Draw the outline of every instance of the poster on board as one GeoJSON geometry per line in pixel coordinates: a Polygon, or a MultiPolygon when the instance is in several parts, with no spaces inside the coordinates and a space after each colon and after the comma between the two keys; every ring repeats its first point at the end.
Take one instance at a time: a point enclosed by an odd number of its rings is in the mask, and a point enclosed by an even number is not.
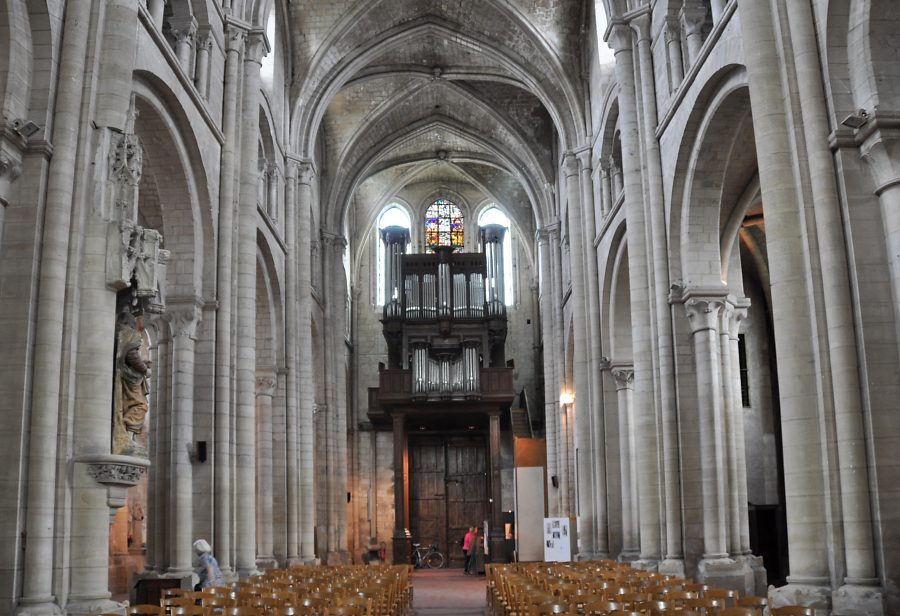
{"type": "Polygon", "coordinates": [[[573,519],[567,518],[544,518],[543,528],[544,532],[544,561],[549,562],[572,562],[575,552],[576,542],[573,519]]]}

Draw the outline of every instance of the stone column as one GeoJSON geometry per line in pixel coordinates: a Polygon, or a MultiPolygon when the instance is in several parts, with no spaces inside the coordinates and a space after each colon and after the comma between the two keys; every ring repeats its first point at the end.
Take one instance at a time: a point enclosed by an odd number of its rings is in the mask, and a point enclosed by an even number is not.
{"type": "Polygon", "coordinates": [[[726,447],[726,429],[722,403],[721,362],[718,326],[721,312],[725,309],[725,292],[690,290],[686,294],[685,308],[691,325],[695,359],[701,470],[704,548],[703,557],[698,564],[698,580],[709,581],[725,587],[745,589],[747,582],[743,577],[740,566],[728,557],[727,502],[727,481],[728,467],[726,447]]]}
{"type": "Polygon", "coordinates": [[[635,376],[633,399],[635,427],[640,439],[640,454],[647,457],[642,463],[639,485],[641,568],[656,568],[660,550],[660,518],[657,427],[654,404],[654,348],[657,343],[653,336],[654,320],[651,299],[653,280],[648,269],[653,253],[648,246],[647,209],[652,214],[653,206],[645,207],[643,186],[640,137],[633,51],[633,34],[629,26],[622,23],[614,23],[610,32],[610,43],[615,51],[617,79],[619,83],[619,98],[622,162],[625,183],[624,194],[624,205],[627,224],[629,283],[631,298],[633,361],[635,376]]]}
{"type": "Polygon", "coordinates": [[[169,23],[171,27],[173,36],[175,37],[175,53],[182,68],[187,76],[192,79],[193,78],[194,60],[193,55],[195,39],[197,31],[197,21],[191,16],[183,18],[170,18],[169,23]]]}
{"type": "Polygon", "coordinates": [[[574,338],[574,364],[573,368],[575,395],[578,401],[575,407],[575,442],[577,467],[575,473],[577,484],[577,498],[575,511],[569,511],[569,515],[576,514],[579,520],[578,529],[581,548],[588,555],[594,550],[594,534],[593,479],[590,466],[593,455],[591,422],[592,418],[589,354],[589,329],[587,311],[587,289],[584,258],[584,220],[581,185],[579,181],[579,163],[574,153],[566,153],[562,169],[566,180],[568,224],[568,236],[571,248],[570,256],[572,321],[576,334],[574,338]]]}
{"type": "Polygon", "coordinates": [[[600,184],[601,182],[601,213],[604,218],[611,212],[614,199],[612,192],[612,186],[610,168],[608,164],[601,166],[600,184]]]}
{"type": "Polygon", "coordinates": [[[273,475],[272,411],[277,382],[275,374],[260,374],[256,378],[257,424],[257,454],[256,458],[257,476],[257,493],[256,497],[257,509],[257,567],[261,570],[275,566],[274,548],[273,499],[274,498],[273,475]]]}
{"type": "Polygon", "coordinates": [[[669,74],[673,91],[679,86],[684,77],[684,65],[682,53],[681,40],[681,21],[675,16],[667,16],[666,21],[665,40],[668,53],[669,74]]]}
{"type": "Polygon", "coordinates": [[[168,0],[148,0],[147,7],[153,22],[157,28],[161,30],[164,22],[164,10],[168,0]]]}
{"type": "Polygon", "coordinates": [[[240,73],[246,32],[229,24],[225,30],[226,46],[223,104],[223,133],[225,138],[222,146],[219,201],[217,268],[217,298],[215,356],[215,437],[213,455],[215,484],[214,496],[214,541],[216,558],[224,575],[228,576],[232,569],[232,479],[233,457],[232,428],[234,368],[232,361],[233,342],[232,338],[234,293],[233,264],[235,252],[234,220],[236,203],[235,178],[238,156],[236,145],[239,141],[238,118],[241,106],[240,73]]]}
{"type": "Polygon", "coordinates": [[[583,228],[582,226],[585,264],[586,321],[591,342],[590,349],[589,375],[591,400],[591,463],[593,526],[594,546],[586,545],[588,552],[585,556],[604,558],[608,556],[607,530],[608,526],[606,485],[606,460],[605,433],[603,421],[604,411],[601,364],[602,354],[602,339],[600,323],[599,292],[599,279],[597,253],[594,247],[596,232],[595,207],[593,190],[591,152],[590,148],[583,148],[578,153],[581,173],[583,228]]]}
{"type": "Polygon", "coordinates": [[[209,93],[209,78],[210,56],[213,40],[211,31],[208,26],[203,26],[198,30],[196,51],[195,77],[194,81],[196,89],[203,98],[207,98],[209,93]]]}
{"type": "Polygon", "coordinates": [[[303,346],[297,331],[300,319],[297,267],[299,261],[298,246],[296,185],[297,179],[297,163],[292,159],[288,163],[285,197],[285,236],[287,247],[285,263],[285,302],[286,380],[285,387],[286,395],[285,440],[287,453],[285,474],[286,478],[286,557],[288,565],[299,564],[300,491],[299,487],[300,454],[298,440],[299,400],[298,365],[301,360],[301,349],[309,349],[310,345],[303,346]]]}
{"type": "Polygon", "coordinates": [[[622,171],[620,167],[616,165],[614,160],[610,159],[610,165],[612,177],[612,205],[614,205],[618,200],[619,195],[621,195],[624,188],[622,171]]]}
{"type": "Polygon", "coordinates": [[[555,385],[556,363],[556,355],[553,349],[553,321],[552,298],[553,292],[552,283],[550,247],[550,231],[545,227],[536,232],[539,255],[539,293],[542,346],[543,351],[542,355],[544,375],[544,409],[546,425],[545,431],[547,470],[547,484],[544,488],[547,494],[548,515],[555,517],[556,509],[555,490],[552,477],[558,477],[557,458],[558,441],[557,408],[559,392],[555,385]]]}
{"type": "Polygon", "coordinates": [[[154,489],[152,493],[154,497],[148,520],[149,525],[148,532],[152,538],[148,543],[148,554],[152,546],[155,569],[159,574],[164,574],[168,568],[169,558],[168,526],[170,521],[168,511],[169,507],[168,486],[166,479],[170,474],[169,449],[171,445],[169,421],[171,416],[171,376],[172,370],[170,342],[170,328],[163,318],[156,318],[158,337],[158,360],[152,368],[156,376],[155,383],[155,393],[150,394],[155,406],[151,410],[151,419],[154,432],[151,439],[152,465],[150,472],[150,484],[154,489]]]}
{"type": "Polygon", "coordinates": [[[726,513],[728,553],[732,558],[741,554],[740,541],[740,510],[742,506],[737,488],[739,481],[737,474],[737,434],[736,422],[743,422],[739,401],[734,400],[734,378],[739,378],[737,366],[732,364],[731,344],[730,340],[733,318],[733,304],[729,301],[724,301],[718,315],[720,375],[722,409],[725,431],[725,460],[727,475],[727,493],[726,513]]]}
{"type": "MultiPolygon", "coordinates": [[[[770,3],[740,2],[741,39],[755,43],[745,46],[745,54],[766,230],[767,251],[769,256],[773,322],[777,361],[784,455],[784,474],[790,565],[788,585],[769,593],[779,603],[800,603],[821,608],[829,607],[831,551],[828,546],[830,505],[825,496],[831,489],[824,483],[821,382],[818,371],[817,350],[819,333],[813,317],[814,301],[810,287],[811,271],[809,237],[810,213],[799,206],[808,201],[797,192],[795,145],[790,142],[797,118],[788,118],[785,97],[789,88],[783,85],[778,33],[770,3]]],[[[791,104],[792,117],[797,109],[791,104]]]]}
{"type": "Polygon", "coordinates": [[[192,571],[193,515],[193,483],[192,464],[193,446],[194,354],[197,327],[201,319],[202,299],[173,300],[169,299],[166,317],[171,331],[172,361],[171,371],[172,397],[169,469],[171,468],[168,510],[169,528],[169,565],[166,573],[176,576],[190,575],[192,571]]]}
{"type": "Polygon", "coordinates": [[[263,33],[254,31],[247,36],[244,63],[244,90],[242,116],[242,167],[239,206],[238,235],[237,310],[238,328],[236,431],[236,509],[237,569],[242,577],[256,574],[256,483],[255,468],[256,446],[255,439],[256,343],[257,205],[256,194],[257,178],[258,130],[261,58],[265,52],[265,37],[263,33]]]}
{"type": "Polygon", "coordinates": [[[500,435],[500,412],[490,412],[488,417],[489,421],[490,486],[491,502],[491,523],[489,533],[490,563],[506,563],[505,550],[505,534],[502,513],[502,491],[501,468],[500,435]]]}
{"type": "Polygon", "coordinates": [[[278,168],[276,162],[269,162],[266,166],[266,186],[267,190],[266,203],[266,210],[273,222],[278,220],[278,168]]]}
{"type": "Polygon", "coordinates": [[[685,35],[687,46],[687,55],[686,67],[690,67],[694,65],[698,57],[703,44],[702,29],[706,19],[706,8],[702,4],[686,3],[682,8],[679,15],[682,23],[682,28],[685,35]]]}
{"type": "Polygon", "coordinates": [[[332,475],[328,484],[328,564],[344,563],[348,558],[346,539],[347,504],[346,500],[347,476],[347,417],[346,360],[348,351],[346,342],[348,290],[344,265],[344,254],[348,241],[342,236],[322,232],[328,251],[328,262],[331,286],[326,290],[328,307],[325,320],[325,331],[329,333],[326,342],[326,389],[328,397],[328,442],[326,446],[326,458],[332,475]]]}
{"type": "Polygon", "coordinates": [[[744,556],[751,555],[749,532],[748,497],[746,456],[746,446],[744,434],[743,406],[741,395],[741,388],[739,350],[739,341],[740,323],[746,318],[750,305],[750,300],[746,298],[734,300],[729,323],[728,349],[731,356],[730,362],[732,373],[731,383],[733,388],[732,400],[735,413],[731,424],[734,430],[734,455],[736,459],[737,494],[738,512],[740,517],[739,526],[739,553],[744,556]]]}
{"type": "MultiPolygon", "coordinates": [[[[311,359],[306,353],[300,357],[298,363],[298,390],[299,468],[303,470],[299,477],[301,498],[299,519],[300,525],[300,559],[304,562],[311,562],[315,559],[314,544],[315,510],[313,474],[314,464],[314,432],[313,409],[315,392],[311,359]]],[[[311,250],[312,240],[311,217],[313,169],[309,163],[299,163],[297,171],[297,282],[298,305],[297,346],[300,351],[312,348],[311,327],[311,250]]]]}
{"type": "Polygon", "coordinates": [[[54,552],[60,388],[66,283],[76,159],[82,119],[82,102],[88,36],[92,26],[90,18],[92,2],[88,0],[73,0],[67,3],[59,67],[57,106],[54,119],[54,154],[50,162],[41,246],[39,288],[33,347],[34,354],[28,450],[26,507],[28,540],[23,547],[22,587],[17,613],[54,614],[61,612],[52,593],[54,552]]]}
{"type": "Polygon", "coordinates": [[[611,373],[615,381],[618,401],[621,487],[622,521],[622,552],[617,558],[621,561],[634,561],[640,557],[638,498],[637,455],[634,431],[633,396],[634,370],[632,366],[619,366],[611,369],[611,373]]]}
{"type": "Polygon", "coordinates": [[[411,536],[406,526],[406,507],[405,480],[407,435],[405,429],[405,414],[397,413],[392,416],[393,430],[393,446],[394,458],[393,463],[394,479],[395,521],[393,540],[393,564],[411,564],[411,536]]]}

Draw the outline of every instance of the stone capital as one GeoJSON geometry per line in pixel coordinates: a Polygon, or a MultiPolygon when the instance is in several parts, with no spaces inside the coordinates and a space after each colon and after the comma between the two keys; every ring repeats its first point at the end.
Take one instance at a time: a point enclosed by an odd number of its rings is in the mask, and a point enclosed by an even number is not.
{"type": "Polygon", "coordinates": [[[664,34],[666,43],[681,42],[681,21],[678,16],[670,14],[666,17],[664,34]]]}
{"type": "Polygon", "coordinates": [[[571,151],[566,153],[563,159],[562,168],[564,175],[568,178],[577,175],[579,166],[577,156],[571,151]]]}
{"type": "Polygon", "coordinates": [[[247,30],[244,28],[233,23],[228,23],[225,28],[226,50],[228,52],[234,52],[241,53],[244,49],[244,45],[247,34],[247,30]]]}
{"type": "Polygon", "coordinates": [[[689,296],[684,303],[684,305],[693,333],[709,330],[716,331],[720,312],[725,305],[725,300],[724,296],[689,296]]]}
{"type": "Polygon", "coordinates": [[[686,3],[681,9],[679,14],[685,34],[689,36],[699,33],[706,20],[707,8],[701,3],[686,3]]]}
{"type": "Polygon", "coordinates": [[[633,34],[630,26],[626,23],[622,21],[612,22],[607,30],[607,36],[606,40],[608,45],[613,49],[615,54],[625,51],[632,51],[633,34]]]}
{"type": "Polygon", "coordinates": [[[20,161],[15,160],[5,153],[0,153],[0,177],[11,183],[19,177],[21,173],[21,165],[20,161]]]}
{"type": "MultiPolygon", "coordinates": [[[[862,158],[868,163],[872,170],[874,178],[878,185],[874,191],[876,195],[880,195],[887,190],[900,185],[900,130],[892,129],[885,130],[877,125],[866,137],[861,144],[860,151],[862,158]]],[[[878,124],[880,120],[877,116],[870,118],[869,123],[878,124]]]]}
{"type": "Polygon", "coordinates": [[[630,366],[619,366],[611,369],[611,373],[615,380],[617,390],[626,389],[632,389],[634,378],[634,369],[630,366]]]}
{"type": "Polygon", "coordinates": [[[650,41],[651,35],[650,36],[651,17],[648,11],[646,10],[630,19],[629,24],[635,32],[638,41],[650,41]]]}
{"type": "Polygon", "coordinates": [[[297,165],[297,178],[298,184],[309,185],[311,184],[315,175],[314,169],[311,163],[307,162],[299,162],[297,165]]]}
{"type": "Polygon", "coordinates": [[[260,30],[252,30],[247,33],[245,41],[245,54],[244,61],[261,64],[262,58],[269,53],[270,49],[269,43],[264,31],[260,30]]]}
{"type": "Polygon", "coordinates": [[[198,27],[196,19],[189,15],[184,17],[173,17],[169,18],[168,23],[170,29],[177,42],[192,41],[197,33],[198,27]]]}
{"type": "Polygon", "coordinates": [[[343,235],[335,234],[324,230],[320,232],[324,244],[338,252],[342,252],[349,245],[347,240],[343,235]]]}
{"type": "Polygon", "coordinates": [[[166,312],[164,318],[168,324],[173,339],[184,338],[196,341],[197,337],[197,328],[202,319],[203,300],[199,298],[180,299],[168,300],[166,312]]]}
{"type": "Polygon", "coordinates": [[[196,47],[198,51],[203,51],[210,52],[213,44],[213,37],[211,28],[208,26],[203,26],[198,28],[197,33],[197,43],[196,47]]]}
{"type": "Polygon", "coordinates": [[[256,396],[263,396],[274,397],[277,385],[277,379],[275,375],[256,375],[256,396]]]}

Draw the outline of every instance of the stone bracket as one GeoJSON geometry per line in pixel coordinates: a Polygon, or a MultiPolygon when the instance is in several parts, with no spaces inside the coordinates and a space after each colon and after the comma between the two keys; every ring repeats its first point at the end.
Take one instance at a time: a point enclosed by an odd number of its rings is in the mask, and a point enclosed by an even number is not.
{"type": "Polygon", "coordinates": [[[76,462],[86,465],[86,473],[97,482],[107,487],[111,522],[117,509],[123,507],[126,503],[126,490],[137,485],[151,464],[148,459],[139,457],[109,454],[98,454],[77,459],[76,462]]]}

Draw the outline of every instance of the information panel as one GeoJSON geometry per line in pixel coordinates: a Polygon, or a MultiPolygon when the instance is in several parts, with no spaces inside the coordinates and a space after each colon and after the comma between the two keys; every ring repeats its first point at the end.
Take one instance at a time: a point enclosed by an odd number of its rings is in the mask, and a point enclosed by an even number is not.
{"type": "Polygon", "coordinates": [[[564,518],[544,518],[543,528],[544,532],[544,561],[549,562],[571,562],[576,551],[576,542],[574,518],[564,518]]]}

